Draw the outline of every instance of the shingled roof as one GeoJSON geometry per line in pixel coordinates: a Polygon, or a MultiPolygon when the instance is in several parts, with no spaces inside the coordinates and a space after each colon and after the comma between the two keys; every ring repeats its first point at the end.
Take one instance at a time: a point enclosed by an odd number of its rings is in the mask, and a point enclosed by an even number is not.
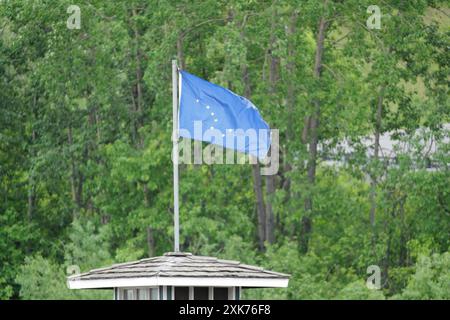
{"type": "Polygon", "coordinates": [[[257,287],[287,287],[289,275],[266,270],[258,267],[242,264],[238,261],[222,260],[213,257],[201,256],[178,252],[176,253],[167,253],[162,256],[149,258],[131,262],[116,264],[109,267],[91,270],[89,272],[68,277],[69,288],[89,288],[162,285],[206,285],[213,286],[218,284],[223,285],[257,287]]]}

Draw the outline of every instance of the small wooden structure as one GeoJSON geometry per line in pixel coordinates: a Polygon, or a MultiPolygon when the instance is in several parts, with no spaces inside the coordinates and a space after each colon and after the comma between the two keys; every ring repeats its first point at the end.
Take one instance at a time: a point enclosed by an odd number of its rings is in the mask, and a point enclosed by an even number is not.
{"type": "Polygon", "coordinates": [[[198,256],[182,252],[171,252],[159,257],[155,257],[115,265],[105,268],[91,270],[89,272],[68,277],[68,288],[73,289],[92,289],[109,288],[114,290],[114,300],[239,300],[242,288],[249,287],[253,288],[288,287],[289,275],[265,270],[261,268],[243,264],[237,261],[222,260],[212,257],[198,256]]]}

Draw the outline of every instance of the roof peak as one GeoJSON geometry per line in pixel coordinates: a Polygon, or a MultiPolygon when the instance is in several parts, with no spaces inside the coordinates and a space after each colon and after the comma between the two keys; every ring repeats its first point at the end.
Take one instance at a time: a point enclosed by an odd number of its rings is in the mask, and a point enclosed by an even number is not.
{"type": "Polygon", "coordinates": [[[181,257],[188,256],[192,256],[192,253],[186,252],[168,252],[163,254],[165,255],[163,256],[176,256],[181,257]]]}

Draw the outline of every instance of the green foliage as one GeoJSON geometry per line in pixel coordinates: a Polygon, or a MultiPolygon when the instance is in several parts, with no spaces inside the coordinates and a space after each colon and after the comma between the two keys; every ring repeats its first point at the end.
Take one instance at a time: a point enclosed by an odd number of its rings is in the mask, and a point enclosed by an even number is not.
{"type": "Polygon", "coordinates": [[[26,257],[23,265],[20,266],[18,274],[15,280],[20,286],[20,297],[24,299],[110,299],[113,294],[107,290],[94,291],[84,290],[80,291],[74,290],[69,290],[66,285],[66,276],[71,275],[69,272],[76,271],[87,271],[93,268],[109,265],[112,261],[104,238],[105,234],[105,229],[101,229],[98,233],[91,221],[87,221],[84,225],[80,220],[75,220],[72,225],[69,231],[69,241],[64,247],[65,259],[63,264],[59,264],[49,259],[44,258],[39,254],[32,257],[26,257]]]}
{"type": "Polygon", "coordinates": [[[36,300],[72,299],[112,299],[112,293],[108,290],[93,290],[82,292],[68,289],[66,285],[66,276],[64,267],[44,258],[40,255],[33,257],[26,257],[24,265],[20,266],[20,270],[16,278],[16,282],[21,286],[20,293],[21,299],[36,300]]]}
{"type": "Polygon", "coordinates": [[[100,265],[109,265],[112,261],[106,237],[109,233],[108,226],[102,226],[99,231],[97,231],[92,221],[83,222],[80,220],[75,220],[72,225],[69,231],[69,242],[64,246],[65,262],[66,265],[77,265],[83,272],[97,267],[100,265]]]}
{"type": "Polygon", "coordinates": [[[21,287],[20,292],[20,296],[25,299],[42,299],[67,298],[70,293],[65,284],[65,274],[63,268],[39,255],[34,257],[26,257],[24,265],[20,266],[20,271],[16,278],[17,283],[19,283],[21,287]]]}

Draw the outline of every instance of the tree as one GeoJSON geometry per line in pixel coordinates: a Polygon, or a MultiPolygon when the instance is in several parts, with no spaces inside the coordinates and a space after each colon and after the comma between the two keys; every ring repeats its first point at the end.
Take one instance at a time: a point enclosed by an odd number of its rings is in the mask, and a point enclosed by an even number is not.
{"type": "Polygon", "coordinates": [[[292,275],[288,289],[248,291],[245,297],[302,299],[445,298],[445,261],[449,246],[448,165],[449,161],[448,44],[448,3],[441,1],[386,1],[380,4],[382,29],[367,29],[369,1],[268,1],[118,1],[80,1],[81,29],[67,29],[69,1],[3,1],[0,10],[0,224],[0,298],[103,298],[111,296],[68,290],[65,285],[67,267],[79,266],[81,272],[113,263],[145,258],[172,250],[173,218],[171,144],[171,60],[176,56],[181,68],[251,99],[272,128],[280,130],[280,170],[275,176],[261,176],[257,165],[180,165],[180,194],[181,250],[198,254],[211,255],[263,266],[292,275]],[[382,291],[369,291],[364,285],[367,267],[376,264],[382,268],[382,291]],[[384,136],[399,143],[390,156],[381,147],[384,136]]]}

